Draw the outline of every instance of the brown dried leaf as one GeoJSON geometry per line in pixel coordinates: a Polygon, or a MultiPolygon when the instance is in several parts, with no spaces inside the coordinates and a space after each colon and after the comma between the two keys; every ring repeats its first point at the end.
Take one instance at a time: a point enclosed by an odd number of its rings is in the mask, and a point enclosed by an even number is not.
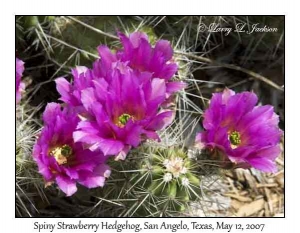
{"type": "Polygon", "coordinates": [[[237,200],[241,202],[251,202],[252,200],[251,198],[238,195],[227,193],[225,193],[224,196],[229,197],[230,197],[237,200]]]}
{"type": "Polygon", "coordinates": [[[276,176],[275,177],[276,182],[277,182],[282,189],[284,186],[284,173],[282,173],[284,172],[280,173],[276,176]]]}
{"type": "Polygon", "coordinates": [[[246,204],[239,209],[237,213],[237,216],[240,217],[247,217],[252,215],[256,213],[264,208],[264,203],[266,202],[262,199],[260,199],[255,201],[254,201],[248,204],[246,204]]]}
{"type": "Polygon", "coordinates": [[[243,204],[243,203],[240,202],[236,200],[232,200],[231,203],[231,205],[236,211],[240,209],[243,204]]]}

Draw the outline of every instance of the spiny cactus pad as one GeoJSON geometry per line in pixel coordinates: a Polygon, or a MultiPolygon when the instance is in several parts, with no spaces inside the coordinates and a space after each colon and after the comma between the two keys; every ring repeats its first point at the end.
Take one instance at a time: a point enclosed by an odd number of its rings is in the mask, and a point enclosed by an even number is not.
{"type": "Polygon", "coordinates": [[[197,171],[196,163],[187,156],[187,152],[183,149],[176,147],[170,147],[166,148],[143,145],[139,150],[133,150],[128,156],[125,161],[111,161],[110,165],[114,171],[103,190],[103,193],[110,193],[109,199],[116,201],[124,206],[124,211],[119,215],[126,216],[166,216],[175,215],[184,210],[188,207],[189,202],[194,201],[201,198],[200,185],[200,180],[197,171]],[[110,195],[114,195],[113,199],[110,195]]]}

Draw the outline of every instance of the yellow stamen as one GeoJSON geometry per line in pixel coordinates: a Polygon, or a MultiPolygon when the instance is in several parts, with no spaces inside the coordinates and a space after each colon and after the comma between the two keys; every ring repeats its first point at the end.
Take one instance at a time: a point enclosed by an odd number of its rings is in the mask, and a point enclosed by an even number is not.
{"type": "Polygon", "coordinates": [[[64,146],[59,146],[54,148],[50,153],[50,155],[54,156],[55,159],[59,165],[65,164],[69,161],[66,159],[71,156],[73,152],[71,147],[67,145],[62,145],[64,146]]]}

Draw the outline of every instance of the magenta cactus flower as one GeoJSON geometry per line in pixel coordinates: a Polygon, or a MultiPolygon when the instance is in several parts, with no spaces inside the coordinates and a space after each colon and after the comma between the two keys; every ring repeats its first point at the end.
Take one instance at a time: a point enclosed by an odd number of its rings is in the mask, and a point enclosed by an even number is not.
{"type": "Polygon", "coordinates": [[[200,133],[196,137],[196,145],[202,147],[215,149],[232,162],[244,166],[251,166],[265,172],[276,172],[275,158],[279,155],[281,151],[279,143],[282,133],[278,126],[279,118],[274,112],[273,107],[269,105],[261,106],[255,106],[258,100],[256,95],[252,92],[244,92],[236,94],[231,89],[226,89],[221,93],[215,93],[211,99],[209,108],[205,111],[204,116],[203,124],[205,131],[200,133]]]}
{"type": "Polygon", "coordinates": [[[24,71],[24,62],[21,60],[17,58],[16,59],[16,104],[17,102],[18,104],[21,99],[21,94],[24,90],[25,89],[25,85],[21,80],[22,75],[24,71]]]}
{"type": "Polygon", "coordinates": [[[136,32],[127,37],[120,33],[119,35],[124,48],[114,53],[106,46],[99,46],[98,51],[101,58],[94,62],[92,69],[84,67],[77,67],[71,71],[74,78],[72,84],[63,78],[58,78],[56,81],[58,91],[61,95],[60,99],[78,112],[81,119],[78,125],[77,130],[73,135],[76,142],[82,142],[92,150],[101,150],[105,155],[116,155],[117,158],[124,159],[127,153],[132,147],[136,147],[143,141],[149,138],[159,140],[157,131],[163,129],[172,122],[175,112],[167,110],[169,105],[173,100],[173,94],[186,86],[185,82],[177,82],[171,80],[177,70],[177,64],[172,61],[173,51],[168,41],[162,40],[158,41],[153,49],[144,33],[136,32]]]}
{"type": "Polygon", "coordinates": [[[186,83],[179,81],[173,81],[170,79],[174,76],[178,69],[177,64],[173,60],[173,50],[169,41],[165,40],[161,40],[157,41],[154,47],[152,47],[146,34],[141,32],[134,32],[128,37],[121,33],[118,35],[123,46],[123,50],[119,50],[115,53],[111,52],[108,47],[102,45],[98,47],[99,56],[102,58],[93,64],[93,70],[96,77],[105,77],[107,72],[112,69],[113,69],[117,61],[121,61],[135,71],[141,73],[146,72],[151,73],[152,78],[158,78],[166,80],[166,96],[167,98],[174,93],[186,87],[186,83]]]}
{"type": "Polygon", "coordinates": [[[76,68],[72,69],[73,80],[72,84],[68,82],[65,78],[57,78],[55,81],[57,90],[61,95],[60,101],[61,100],[70,106],[75,107],[80,110],[81,106],[82,106],[81,99],[81,91],[87,88],[92,87],[93,87],[93,83],[94,77],[91,70],[86,67],[82,66],[77,66],[76,68]]]}
{"type": "Polygon", "coordinates": [[[178,68],[177,64],[172,61],[173,54],[173,50],[171,46],[169,41],[165,40],[158,40],[153,49],[151,45],[146,34],[141,32],[136,32],[131,34],[127,38],[123,33],[119,33],[120,40],[124,48],[122,51],[118,51],[116,55],[121,61],[125,62],[129,62],[129,66],[135,69],[142,71],[147,71],[153,73],[153,77],[160,78],[168,80],[173,77],[176,72],[178,68]]]}
{"type": "Polygon", "coordinates": [[[186,83],[181,81],[174,81],[170,80],[177,71],[178,68],[176,63],[172,61],[173,51],[169,42],[165,40],[159,40],[153,48],[149,42],[146,34],[140,32],[136,32],[127,37],[123,33],[119,33],[120,39],[124,47],[125,48],[114,53],[106,46],[102,45],[98,47],[98,51],[101,58],[95,61],[93,65],[93,69],[81,66],[72,69],[72,74],[74,78],[73,84],[70,84],[65,78],[59,78],[56,80],[58,92],[62,95],[61,100],[74,107],[80,107],[81,91],[88,87],[92,87],[94,81],[103,78],[107,83],[111,83],[111,73],[117,68],[125,70],[131,69],[139,79],[140,84],[142,84],[150,79],[158,78],[164,80],[166,84],[165,100],[162,106],[165,107],[172,101],[172,95],[182,89],[186,87],[186,83]]]}
{"type": "Polygon", "coordinates": [[[77,130],[73,135],[76,142],[81,142],[87,144],[91,150],[95,150],[99,149],[106,155],[116,155],[117,159],[125,159],[127,153],[132,147],[136,147],[147,138],[159,140],[159,137],[156,131],[164,128],[172,122],[174,115],[174,111],[160,110],[161,104],[165,101],[166,89],[165,81],[157,78],[151,79],[151,74],[137,73],[128,67],[124,67],[120,62],[109,75],[107,79],[93,79],[93,86],[85,89],[81,91],[81,100],[86,112],[81,115],[81,121],[78,125],[77,130]],[[139,79],[149,80],[140,84],[139,79]]]}
{"type": "Polygon", "coordinates": [[[33,157],[37,164],[39,171],[43,176],[47,186],[55,182],[56,182],[59,188],[68,196],[73,195],[77,190],[76,183],[78,183],[89,188],[101,187],[105,184],[105,180],[110,174],[110,169],[105,163],[107,158],[102,155],[101,151],[93,152],[83,147],[82,143],[74,142],[73,137],[73,133],[76,128],[79,121],[77,114],[73,110],[67,109],[62,110],[59,104],[53,103],[49,103],[47,106],[43,115],[44,126],[38,139],[33,149],[33,157]]]}

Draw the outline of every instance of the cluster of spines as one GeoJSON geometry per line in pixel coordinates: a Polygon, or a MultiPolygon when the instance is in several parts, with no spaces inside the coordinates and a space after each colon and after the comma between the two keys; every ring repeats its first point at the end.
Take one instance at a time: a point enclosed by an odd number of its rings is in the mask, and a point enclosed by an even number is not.
{"type": "Polygon", "coordinates": [[[197,171],[196,163],[187,156],[187,150],[176,147],[170,147],[166,148],[144,145],[138,150],[133,150],[128,156],[124,163],[117,163],[111,160],[111,166],[115,168],[117,172],[110,178],[99,196],[103,195],[107,197],[107,201],[112,201],[118,203],[117,206],[123,206],[123,211],[119,211],[121,216],[170,216],[177,215],[187,209],[190,202],[196,201],[201,198],[200,181],[197,171]],[[168,160],[170,164],[165,164],[168,160]],[[110,193],[110,195],[105,195],[105,193],[110,193]]]}

